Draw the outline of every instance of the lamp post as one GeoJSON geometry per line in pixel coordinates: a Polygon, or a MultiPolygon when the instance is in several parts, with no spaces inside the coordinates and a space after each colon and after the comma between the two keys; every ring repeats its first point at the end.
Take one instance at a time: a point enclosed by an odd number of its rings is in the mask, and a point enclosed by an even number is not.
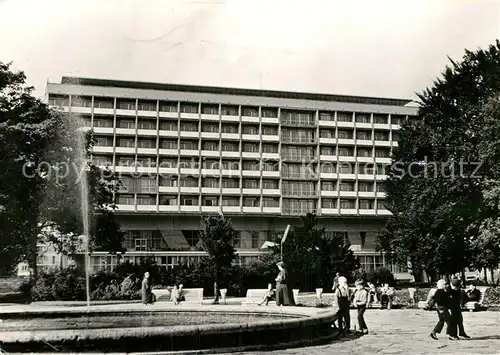
{"type": "Polygon", "coordinates": [[[281,262],[282,260],[283,262],[283,245],[286,240],[288,233],[289,233],[290,225],[287,225],[286,229],[285,230],[284,234],[281,240],[280,247],[281,262]]]}

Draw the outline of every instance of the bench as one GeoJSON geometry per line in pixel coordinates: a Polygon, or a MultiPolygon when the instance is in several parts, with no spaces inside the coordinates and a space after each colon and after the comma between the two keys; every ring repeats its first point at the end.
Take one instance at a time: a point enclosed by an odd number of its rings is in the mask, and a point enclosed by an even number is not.
{"type": "MultiPolygon", "coordinates": [[[[203,288],[182,288],[182,294],[185,298],[184,302],[189,303],[202,303],[203,299],[203,288]]],[[[153,290],[154,295],[155,294],[157,302],[160,301],[172,301],[172,289],[173,288],[169,287],[165,289],[157,289],[153,290]]]]}

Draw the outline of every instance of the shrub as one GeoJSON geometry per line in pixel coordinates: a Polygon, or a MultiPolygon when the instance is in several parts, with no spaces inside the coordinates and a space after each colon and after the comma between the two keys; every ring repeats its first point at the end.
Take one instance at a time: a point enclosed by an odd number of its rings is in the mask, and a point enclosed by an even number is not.
{"type": "Polygon", "coordinates": [[[500,305],[500,287],[489,287],[486,291],[484,301],[484,305],[487,306],[496,306],[500,305]]]}
{"type": "Polygon", "coordinates": [[[366,276],[366,280],[376,285],[382,285],[386,283],[387,283],[391,286],[395,286],[396,282],[394,276],[390,270],[382,267],[375,270],[370,271],[366,276]]]}

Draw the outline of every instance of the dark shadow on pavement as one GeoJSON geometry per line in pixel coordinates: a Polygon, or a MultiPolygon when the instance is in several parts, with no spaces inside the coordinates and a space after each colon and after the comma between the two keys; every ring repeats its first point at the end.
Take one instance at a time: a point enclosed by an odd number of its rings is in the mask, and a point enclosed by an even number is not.
{"type": "MultiPolygon", "coordinates": [[[[344,336],[341,336],[339,333],[338,335],[334,341],[335,342],[341,341],[343,342],[347,341],[351,341],[359,338],[364,335],[360,332],[355,332],[353,331],[344,336]]],[[[338,331],[337,332],[338,334],[338,331]]]]}
{"type": "Polygon", "coordinates": [[[473,337],[470,338],[472,339],[466,339],[470,341],[479,340],[488,340],[495,339],[500,340],[500,335],[488,335],[490,336],[473,337]]]}

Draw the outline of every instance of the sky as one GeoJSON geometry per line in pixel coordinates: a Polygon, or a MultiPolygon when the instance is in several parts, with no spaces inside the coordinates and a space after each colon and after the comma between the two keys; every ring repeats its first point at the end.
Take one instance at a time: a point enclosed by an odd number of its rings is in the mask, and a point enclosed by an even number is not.
{"type": "Polygon", "coordinates": [[[227,0],[223,1],[153,0],[0,0],[0,61],[14,63],[13,68],[25,71],[28,84],[35,86],[35,95],[43,97],[47,81],[58,82],[63,75],[151,82],[235,87],[381,97],[412,98],[435,80],[449,62],[447,56],[459,60],[467,49],[485,48],[500,37],[500,1],[418,0],[227,0]]]}

